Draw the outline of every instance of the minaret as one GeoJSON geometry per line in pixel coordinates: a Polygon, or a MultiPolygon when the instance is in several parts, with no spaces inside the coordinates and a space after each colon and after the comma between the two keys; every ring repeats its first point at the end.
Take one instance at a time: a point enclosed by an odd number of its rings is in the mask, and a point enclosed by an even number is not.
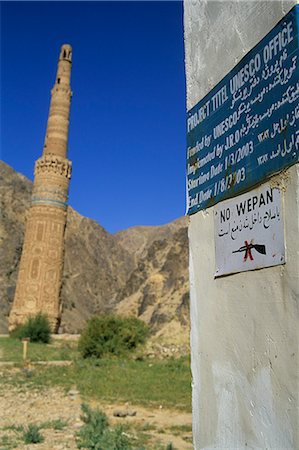
{"type": "Polygon", "coordinates": [[[64,234],[66,222],[69,183],[71,176],[71,162],[67,158],[67,151],[70,105],[72,94],[70,84],[70,80],[72,61],[72,50],[70,45],[64,44],[61,49],[56,79],[54,86],[51,92],[51,102],[42,157],[37,160],[35,165],[33,190],[30,208],[27,217],[24,241],[17,282],[15,295],[9,319],[9,330],[13,329],[25,322],[27,318],[40,312],[47,314],[53,331],[56,332],[59,326],[61,313],[60,295],[64,253],[64,234]]]}

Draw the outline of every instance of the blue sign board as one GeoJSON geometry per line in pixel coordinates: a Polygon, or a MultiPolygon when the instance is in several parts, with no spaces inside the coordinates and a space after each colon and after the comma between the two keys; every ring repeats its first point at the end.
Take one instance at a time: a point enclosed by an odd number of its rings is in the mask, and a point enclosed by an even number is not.
{"type": "Polygon", "coordinates": [[[297,4],[259,44],[252,49],[240,62],[212,91],[187,113],[187,188],[188,196],[187,213],[191,214],[246,191],[263,181],[270,176],[298,162],[299,146],[299,130],[297,130],[299,111],[299,54],[298,49],[299,7],[297,4]]]}

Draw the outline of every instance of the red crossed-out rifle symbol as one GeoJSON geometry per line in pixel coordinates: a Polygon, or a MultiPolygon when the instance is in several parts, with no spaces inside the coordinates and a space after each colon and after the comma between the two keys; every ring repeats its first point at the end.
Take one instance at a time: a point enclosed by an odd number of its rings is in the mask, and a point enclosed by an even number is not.
{"type": "Polygon", "coordinates": [[[266,255],[266,249],[265,245],[257,244],[253,244],[253,238],[250,242],[249,244],[247,240],[243,241],[245,245],[236,250],[231,253],[236,253],[245,251],[244,257],[243,261],[245,262],[248,259],[252,261],[254,260],[253,256],[252,255],[252,249],[254,249],[259,253],[265,255],[266,255]]]}

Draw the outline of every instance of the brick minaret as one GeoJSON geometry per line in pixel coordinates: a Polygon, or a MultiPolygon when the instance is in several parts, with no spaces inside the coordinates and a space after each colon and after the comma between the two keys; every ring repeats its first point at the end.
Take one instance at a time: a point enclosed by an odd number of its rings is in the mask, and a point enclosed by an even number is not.
{"type": "Polygon", "coordinates": [[[71,174],[71,163],[67,158],[67,152],[70,105],[72,94],[70,84],[70,80],[72,61],[72,50],[70,45],[63,45],[60,54],[56,79],[54,86],[51,92],[51,101],[45,140],[42,157],[37,160],[35,166],[33,191],[30,208],[27,217],[25,235],[14,300],[9,319],[9,327],[10,331],[23,322],[30,316],[40,312],[47,314],[54,332],[58,329],[61,313],[60,296],[64,251],[64,234],[66,222],[68,191],[71,174]]]}

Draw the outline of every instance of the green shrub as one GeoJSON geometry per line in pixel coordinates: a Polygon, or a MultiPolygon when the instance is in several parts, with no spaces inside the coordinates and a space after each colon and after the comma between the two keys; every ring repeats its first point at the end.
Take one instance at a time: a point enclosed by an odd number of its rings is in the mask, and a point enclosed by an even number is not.
{"type": "Polygon", "coordinates": [[[86,326],[81,335],[78,348],[81,354],[84,358],[90,357],[101,358],[105,353],[116,355],[120,355],[126,352],[134,349],[140,344],[144,343],[148,334],[148,328],[146,324],[140,320],[134,317],[126,318],[110,315],[104,316],[94,316],[88,321],[86,326]]]}
{"type": "Polygon", "coordinates": [[[132,448],[127,437],[123,432],[123,428],[120,426],[110,429],[109,426],[107,417],[101,410],[92,410],[87,404],[82,404],[81,409],[82,407],[83,414],[80,418],[83,420],[84,424],[77,434],[77,445],[79,449],[108,450],[131,450],[132,448]]]}
{"type": "Polygon", "coordinates": [[[175,450],[172,443],[169,443],[166,448],[166,450],[175,450]]]}
{"type": "Polygon", "coordinates": [[[114,428],[106,430],[103,435],[100,449],[107,450],[132,450],[132,447],[130,442],[125,432],[124,433],[124,428],[122,425],[118,425],[114,427],[114,428]]]}
{"type": "Polygon", "coordinates": [[[26,322],[11,333],[11,336],[20,339],[26,338],[30,338],[30,341],[35,342],[49,343],[51,338],[51,330],[48,318],[45,314],[40,313],[35,316],[29,317],[26,322]]]}
{"type": "Polygon", "coordinates": [[[23,439],[25,444],[33,444],[40,443],[44,441],[44,437],[41,434],[37,425],[33,424],[29,424],[29,425],[25,430],[23,434],[23,439]]]}

